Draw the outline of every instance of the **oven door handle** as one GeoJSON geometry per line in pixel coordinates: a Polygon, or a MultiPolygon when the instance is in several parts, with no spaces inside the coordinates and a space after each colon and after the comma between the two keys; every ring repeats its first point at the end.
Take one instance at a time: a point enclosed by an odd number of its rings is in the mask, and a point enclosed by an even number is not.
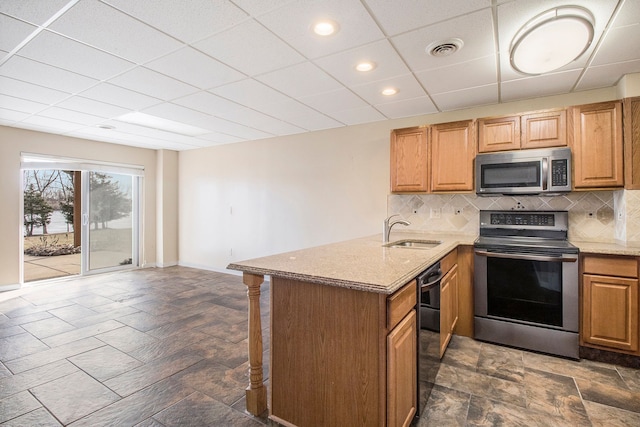
{"type": "Polygon", "coordinates": [[[538,261],[561,262],[575,262],[579,259],[576,257],[560,257],[552,256],[536,255],[524,254],[502,253],[496,252],[480,251],[476,250],[475,253],[477,255],[495,258],[501,258],[516,259],[538,261]]]}
{"type": "MultiPolygon", "coordinates": [[[[429,281],[427,283],[421,284],[420,288],[422,292],[423,292],[432,288],[436,286],[441,280],[443,276],[442,271],[438,270],[436,274],[436,278],[429,281]]],[[[428,279],[434,275],[430,275],[427,279],[428,279]]]]}

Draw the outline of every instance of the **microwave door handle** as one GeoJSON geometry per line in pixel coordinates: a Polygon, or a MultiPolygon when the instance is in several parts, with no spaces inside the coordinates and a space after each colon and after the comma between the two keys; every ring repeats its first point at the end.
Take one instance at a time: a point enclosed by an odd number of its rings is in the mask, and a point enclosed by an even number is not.
{"type": "Polygon", "coordinates": [[[541,255],[521,254],[507,253],[493,252],[475,250],[476,255],[489,257],[496,258],[519,259],[524,260],[541,261],[562,262],[575,262],[579,259],[576,257],[565,257],[547,256],[541,255]]]}
{"type": "Polygon", "coordinates": [[[550,160],[546,157],[542,157],[542,190],[545,191],[548,189],[548,160],[550,160]]]}

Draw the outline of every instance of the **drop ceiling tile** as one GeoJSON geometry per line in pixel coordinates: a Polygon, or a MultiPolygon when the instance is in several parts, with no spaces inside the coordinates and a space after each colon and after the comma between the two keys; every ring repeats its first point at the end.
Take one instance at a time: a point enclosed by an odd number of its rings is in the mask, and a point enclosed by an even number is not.
{"type": "Polygon", "coordinates": [[[161,102],[160,99],[155,98],[135,92],[107,83],[102,83],[81,93],[81,96],[132,110],[139,110],[161,102]]]}
{"type": "Polygon", "coordinates": [[[259,1],[251,0],[233,0],[233,2],[241,8],[248,13],[253,16],[258,16],[268,12],[270,12],[294,2],[298,0],[263,0],[259,1]]]}
{"type": "Polygon", "coordinates": [[[202,89],[209,89],[242,79],[244,75],[214,59],[190,47],[186,47],[147,64],[146,67],[202,89]]]}
{"type": "Polygon", "coordinates": [[[391,41],[413,72],[417,72],[451,65],[495,54],[491,9],[486,9],[445,22],[436,24],[393,37],[391,41]],[[433,44],[445,41],[452,38],[461,39],[464,43],[462,48],[450,56],[440,57],[431,56],[427,51],[433,44]]]}
{"type": "Polygon", "coordinates": [[[428,70],[416,73],[416,77],[427,91],[431,95],[445,92],[449,92],[466,88],[487,85],[495,82],[497,78],[497,68],[496,64],[497,58],[493,55],[486,57],[435,69],[428,70]]]}
{"type": "Polygon", "coordinates": [[[640,52],[640,45],[634,49],[629,47],[629,40],[640,40],[640,22],[638,24],[610,29],[607,33],[602,43],[599,47],[591,64],[595,66],[619,62],[623,62],[638,59],[640,52]]]}
{"type": "Polygon", "coordinates": [[[115,55],[136,63],[143,63],[179,48],[182,44],[176,40],[109,6],[96,0],[84,0],[77,3],[63,15],[51,24],[49,28],[66,36],[88,44],[115,55]]]}
{"type": "Polygon", "coordinates": [[[222,62],[250,76],[268,72],[302,62],[306,59],[271,32],[253,20],[249,20],[228,30],[194,44],[194,47],[208,54],[222,62]]]}
{"type": "Polygon", "coordinates": [[[237,137],[230,135],[218,132],[214,132],[214,133],[202,135],[196,139],[207,141],[212,145],[232,143],[246,141],[246,139],[237,137]]]}
{"type": "Polygon", "coordinates": [[[327,114],[337,120],[348,125],[354,125],[384,120],[387,118],[377,110],[369,105],[365,107],[338,111],[327,114]]]}
{"type": "Polygon", "coordinates": [[[580,75],[582,69],[567,71],[509,81],[501,83],[501,101],[506,102],[530,98],[567,93],[572,89],[580,75]]]}
{"type": "Polygon", "coordinates": [[[366,0],[364,1],[375,15],[386,34],[391,36],[443,21],[484,8],[491,7],[491,0],[449,0],[445,2],[438,0],[406,1],[400,7],[397,2],[386,0],[366,0]]]}
{"type": "Polygon", "coordinates": [[[39,116],[31,116],[21,121],[20,124],[25,126],[31,129],[40,130],[57,134],[76,130],[84,126],[76,123],[75,123],[39,116]]]}
{"type": "Polygon", "coordinates": [[[579,91],[600,88],[613,86],[626,74],[630,74],[640,72],[640,59],[621,63],[610,64],[599,66],[593,66],[589,67],[581,79],[576,88],[579,91]]]}
{"type": "Polygon", "coordinates": [[[416,79],[411,75],[405,75],[393,78],[355,86],[352,87],[352,90],[366,101],[373,105],[399,101],[401,100],[417,98],[426,95],[424,91],[416,79]],[[390,97],[381,94],[382,90],[388,87],[393,87],[399,90],[397,94],[390,97]]]}
{"type": "Polygon", "coordinates": [[[367,103],[361,98],[346,88],[342,88],[340,89],[311,96],[299,98],[301,102],[317,110],[326,114],[329,114],[334,111],[359,108],[367,106],[367,103]]]}
{"type": "Polygon", "coordinates": [[[4,50],[8,52],[11,51],[20,44],[20,42],[38,28],[36,27],[4,15],[0,15],[0,49],[4,50]]]}
{"type": "Polygon", "coordinates": [[[432,101],[426,96],[416,98],[399,100],[399,101],[376,105],[374,106],[388,118],[399,118],[436,113],[437,110],[432,101]]]}
{"type": "Polygon", "coordinates": [[[47,31],[43,31],[19,51],[19,55],[41,62],[97,79],[104,80],[121,73],[135,65],[130,62],[61,36],[47,31]]]}
{"type": "Polygon", "coordinates": [[[212,123],[212,116],[196,110],[171,103],[163,103],[151,107],[147,109],[142,110],[143,113],[183,123],[205,129],[214,130],[215,129],[212,123]]]}
{"type": "Polygon", "coordinates": [[[25,99],[45,104],[52,104],[60,101],[69,96],[69,94],[61,91],[51,89],[2,76],[0,76],[0,93],[7,95],[25,99]]]}
{"type": "Polygon", "coordinates": [[[198,148],[198,145],[194,144],[190,145],[162,140],[142,135],[137,135],[111,130],[104,130],[96,128],[84,128],[79,130],[65,133],[65,135],[81,138],[96,140],[136,147],[152,149],[157,149],[180,150],[198,148]]]}
{"type": "Polygon", "coordinates": [[[300,133],[304,132],[306,130],[260,112],[243,107],[239,109],[225,112],[219,115],[222,118],[236,123],[245,125],[275,135],[286,135],[300,133]]]}
{"type": "Polygon", "coordinates": [[[477,106],[494,104],[498,103],[498,84],[492,84],[485,86],[477,87],[450,92],[432,95],[433,100],[440,111],[450,111],[477,106]]]}
{"type": "Polygon", "coordinates": [[[109,80],[109,83],[164,100],[169,100],[197,92],[199,89],[197,88],[143,67],[137,67],[125,73],[109,80]]]}
{"type": "Polygon", "coordinates": [[[269,86],[283,93],[292,97],[303,97],[339,89],[343,87],[341,84],[311,62],[306,62],[275,71],[256,77],[256,79],[269,86]]]}
{"type": "Polygon", "coordinates": [[[640,2],[636,1],[626,1],[623,5],[621,10],[617,15],[612,25],[612,28],[615,28],[623,26],[632,25],[640,23],[640,2]]]}
{"type": "Polygon", "coordinates": [[[56,106],[70,110],[86,113],[105,118],[110,118],[119,116],[127,113],[131,110],[110,104],[79,96],[74,96],[56,104],[56,106]]]}
{"type": "Polygon", "coordinates": [[[275,135],[232,122],[212,116],[209,121],[211,128],[219,132],[247,140],[268,138],[275,135]]]}
{"type": "Polygon", "coordinates": [[[391,45],[388,40],[382,40],[315,60],[316,64],[342,83],[348,86],[385,79],[400,75],[408,74],[410,71],[396,51],[391,45]],[[368,72],[360,72],[355,69],[356,64],[365,61],[375,62],[376,66],[374,69],[368,72]]]}
{"type": "Polygon", "coordinates": [[[210,92],[245,106],[251,106],[255,109],[262,111],[267,108],[276,103],[298,103],[287,96],[264,84],[254,79],[245,79],[232,83],[210,90],[210,92]]]}
{"type": "Polygon", "coordinates": [[[0,74],[5,76],[46,87],[59,90],[70,93],[75,93],[80,92],[98,83],[99,81],[85,76],[18,56],[13,56],[6,62],[0,66],[0,74]]]}
{"type": "Polygon", "coordinates": [[[186,43],[197,41],[235,25],[247,19],[247,14],[228,0],[190,0],[188,5],[174,0],[102,0],[105,2],[186,43]]]}
{"type": "Polygon", "coordinates": [[[242,107],[234,102],[220,97],[212,93],[203,91],[188,96],[173,100],[173,104],[179,105],[208,114],[217,115],[227,110],[236,110],[242,107]]]}
{"type": "Polygon", "coordinates": [[[33,114],[46,109],[48,105],[19,98],[0,94],[0,108],[2,108],[21,112],[29,114],[33,114]]]}
{"type": "Polygon", "coordinates": [[[315,58],[327,55],[382,39],[384,36],[371,17],[368,12],[359,0],[327,0],[322,2],[304,1],[294,2],[256,18],[260,22],[276,34],[288,42],[297,50],[308,58],[315,58]],[[310,30],[311,24],[319,19],[330,19],[336,21],[340,27],[338,32],[329,37],[319,37],[310,30]]]}
{"type": "Polygon", "coordinates": [[[162,130],[134,124],[121,121],[116,118],[116,119],[104,121],[102,124],[113,126],[115,131],[135,135],[144,136],[157,139],[163,141],[171,141],[183,144],[190,144],[192,137],[178,133],[166,131],[162,130]]]}
{"type": "Polygon", "coordinates": [[[310,131],[314,131],[335,128],[344,126],[344,124],[330,117],[312,110],[305,110],[298,113],[291,121],[300,127],[310,131]]]}
{"type": "Polygon", "coordinates": [[[71,0],[48,0],[44,1],[40,0],[4,0],[0,2],[0,13],[6,14],[37,25],[41,25],[55,15],[57,11],[65,6],[71,0]]]}
{"type": "Polygon", "coordinates": [[[105,118],[62,108],[58,107],[52,107],[38,113],[38,116],[40,116],[79,124],[86,126],[93,126],[102,122],[105,121],[105,118]]]}
{"type": "Polygon", "coordinates": [[[25,112],[17,111],[0,107],[0,121],[6,124],[8,124],[21,121],[25,119],[31,115],[25,112]]]}

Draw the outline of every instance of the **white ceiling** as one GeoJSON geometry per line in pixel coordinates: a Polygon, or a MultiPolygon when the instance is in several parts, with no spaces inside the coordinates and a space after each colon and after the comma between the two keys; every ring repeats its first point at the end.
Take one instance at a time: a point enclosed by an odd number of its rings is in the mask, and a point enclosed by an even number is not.
{"type": "Polygon", "coordinates": [[[279,136],[530,98],[612,86],[625,74],[640,72],[640,0],[183,0],[0,0],[0,124],[140,147],[180,150],[279,136]],[[576,61],[551,74],[532,77],[516,73],[509,64],[508,47],[518,28],[538,13],[567,3],[588,8],[596,18],[595,40],[587,51],[576,61]],[[136,111],[199,128],[197,137],[121,122],[117,117],[136,111]],[[464,47],[452,56],[436,58],[425,53],[427,45],[454,37],[464,40],[464,47]],[[340,32],[323,40],[310,31],[310,25],[319,18],[329,18],[339,23],[340,32]],[[353,67],[362,59],[374,61],[378,66],[368,74],[357,72],[353,67]],[[388,85],[399,89],[397,95],[387,98],[379,92],[388,85]],[[114,126],[109,131],[97,125],[114,126]]]}

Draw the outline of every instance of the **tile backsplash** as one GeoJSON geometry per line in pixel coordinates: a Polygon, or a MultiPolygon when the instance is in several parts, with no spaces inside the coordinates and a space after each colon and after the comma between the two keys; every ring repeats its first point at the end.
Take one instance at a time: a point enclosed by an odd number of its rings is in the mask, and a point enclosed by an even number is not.
{"type": "Polygon", "coordinates": [[[388,196],[388,214],[399,214],[412,224],[405,228],[413,230],[470,234],[477,234],[479,226],[479,210],[566,210],[569,214],[569,238],[574,240],[612,242],[623,242],[640,241],[640,191],[617,190],[612,191],[574,192],[559,196],[548,197],[528,196],[479,197],[474,194],[447,194],[429,195],[413,194],[408,195],[392,194],[388,196]]]}

